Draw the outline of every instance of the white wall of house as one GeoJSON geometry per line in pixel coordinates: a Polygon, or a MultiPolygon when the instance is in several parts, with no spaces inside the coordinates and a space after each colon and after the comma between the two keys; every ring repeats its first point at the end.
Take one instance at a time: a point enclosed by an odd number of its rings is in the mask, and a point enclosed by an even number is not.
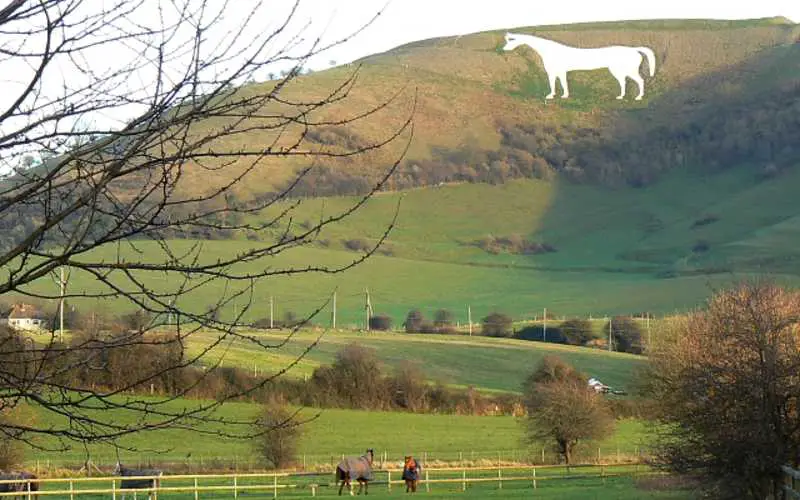
{"type": "Polygon", "coordinates": [[[9,325],[10,326],[17,329],[26,330],[38,330],[44,328],[45,320],[37,318],[10,318],[7,320],[9,325]]]}

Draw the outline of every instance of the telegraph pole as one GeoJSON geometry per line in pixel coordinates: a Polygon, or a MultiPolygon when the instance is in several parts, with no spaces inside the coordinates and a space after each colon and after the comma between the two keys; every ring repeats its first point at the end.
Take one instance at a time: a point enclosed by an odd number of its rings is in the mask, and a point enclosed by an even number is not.
{"type": "Polygon", "coordinates": [[[273,305],[273,299],[272,295],[270,295],[269,300],[269,311],[270,309],[269,319],[270,329],[274,329],[273,316],[273,310],[274,312],[273,305]]]}
{"type": "Polygon", "coordinates": [[[543,341],[546,342],[547,322],[547,311],[546,306],[543,311],[543,341]]]}
{"type": "Polygon", "coordinates": [[[368,288],[365,288],[365,311],[366,319],[365,324],[366,326],[365,328],[368,332],[370,329],[369,324],[369,320],[372,315],[372,307],[369,294],[368,288]]]}
{"type": "Polygon", "coordinates": [[[337,295],[335,291],[334,291],[333,295],[332,306],[332,329],[336,330],[336,319],[337,295]]]}
{"type": "Polygon", "coordinates": [[[472,336],[472,324],[471,307],[472,306],[468,305],[468,316],[469,332],[469,336],[472,336]]]}
{"type": "Polygon", "coordinates": [[[612,324],[613,320],[610,316],[608,322],[609,326],[608,337],[608,351],[612,351],[612,324]]]}

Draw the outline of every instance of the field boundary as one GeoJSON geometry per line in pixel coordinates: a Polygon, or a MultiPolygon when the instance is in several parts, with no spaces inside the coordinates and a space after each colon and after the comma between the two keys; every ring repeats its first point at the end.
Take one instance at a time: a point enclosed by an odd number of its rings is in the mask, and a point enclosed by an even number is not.
{"type": "MultiPolygon", "coordinates": [[[[321,488],[338,487],[335,481],[331,482],[332,473],[306,472],[266,472],[261,473],[205,474],[190,474],[159,476],[126,476],[125,480],[159,480],[159,484],[154,488],[122,489],[119,485],[123,478],[117,476],[34,479],[23,485],[21,490],[0,494],[0,498],[24,496],[29,499],[54,496],[67,497],[72,500],[83,495],[110,495],[113,500],[126,493],[153,493],[156,499],[159,493],[194,493],[196,499],[201,492],[231,492],[236,499],[239,493],[256,491],[271,492],[274,499],[278,497],[280,491],[293,490],[307,490],[309,495],[315,496],[321,488]],[[32,491],[31,483],[38,485],[38,491],[32,491]],[[50,484],[56,488],[49,489],[50,484]]],[[[423,468],[419,485],[429,492],[435,484],[461,484],[461,490],[466,491],[468,485],[479,483],[497,483],[497,488],[502,489],[504,483],[526,482],[536,489],[541,481],[584,479],[601,479],[624,476],[635,476],[657,473],[650,468],[639,464],[581,464],[572,466],[558,465],[547,465],[479,467],[441,467],[423,468]]],[[[404,485],[401,468],[375,469],[376,480],[370,482],[370,486],[384,486],[390,490],[394,486],[404,485]]],[[[0,484],[19,483],[13,480],[3,480],[0,484]]]]}

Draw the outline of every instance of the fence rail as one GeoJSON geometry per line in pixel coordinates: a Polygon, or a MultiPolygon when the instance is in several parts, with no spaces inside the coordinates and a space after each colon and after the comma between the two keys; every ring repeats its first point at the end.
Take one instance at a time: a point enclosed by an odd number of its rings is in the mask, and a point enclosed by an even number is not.
{"type": "MultiPolygon", "coordinates": [[[[337,483],[331,481],[333,473],[301,472],[278,472],[276,473],[191,474],[152,476],[118,476],[34,479],[21,481],[38,485],[38,491],[24,490],[0,494],[0,498],[23,495],[29,499],[57,496],[72,500],[83,495],[107,495],[116,500],[118,495],[129,493],[153,493],[156,498],[161,493],[193,493],[196,500],[201,493],[229,493],[236,499],[240,493],[258,491],[272,494],[273,498],[277,498],[282,490],[302,490],[314,497],[321,488],[336,487],[337,483]],[[129,480],[160,480],[156,487],[135,489],[118,487],[122,479],[129,480]]],[[[504,483],[525,482],[535,489],[541,481],[572,479],[604,478],[652,473],[650,469],[640,465],[599,464],[584,464],[571,466],[536,466],[514,465],[491,467],[438,467],[422,468],[423,476],[418,484],[428,491],[436,484],[461,484],[461,489],[466,490],[468,485],[475,483],[497,483],[497,488],[502,489],[504,483]]],[[[400,478],[402,468],[388,468],[374,471],[377,480],[369,482],[373,486],[384,486],[391,490],[392,486],[405,484],[400,478]]],[[[0,484],[16,483],[20,485],[21,480],[3,480],[0,484]]]]}

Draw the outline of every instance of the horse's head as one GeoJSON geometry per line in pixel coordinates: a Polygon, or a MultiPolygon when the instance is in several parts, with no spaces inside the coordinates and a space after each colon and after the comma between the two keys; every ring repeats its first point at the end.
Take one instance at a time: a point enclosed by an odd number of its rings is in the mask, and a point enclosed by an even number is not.
{"type": "Polygon", "coordinates": [[[519,35],[508,32],[504,38],[506,43],[503,48],[504,51],[511,51],[515,49],[519,46],[525,43],[524,39],[519,35]]]}
{"type": "Polygon", "coordinates": [[[372,449],[367,449],[366,452],[365,457],[367,457],[368,461],[369,464],[372,465],[374,458],[374,450],[372,449]]]}
{"type": "Polygon", "coordinates": [[[122,466],[120,462],[118,462],[120,461],[116,462],[115,467],[113,473],[115,475],[121,475],[123,467],[122,466]]]}
{"type": "Polygon", "coordinates": [[[416,462],[413,458],[413,456],[405,456],[404,464],[404,468],[412,471],[416,469],[416,462]]]}

